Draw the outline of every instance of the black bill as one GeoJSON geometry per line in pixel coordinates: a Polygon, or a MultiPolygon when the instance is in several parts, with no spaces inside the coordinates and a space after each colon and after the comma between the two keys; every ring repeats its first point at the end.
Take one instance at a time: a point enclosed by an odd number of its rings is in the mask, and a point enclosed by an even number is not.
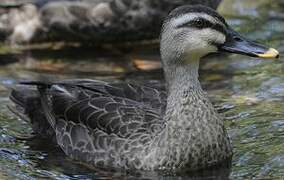
{"type": "Polygon", "coordinates": [[[272,48],[269,48],[265,46],[252,41],[244,37],[238,33],[232,30],[229,30],[229,31],[226,38],[226,42],[223,44],[219,45],[219,51],[223,51],[232,53],[241,54],[253,57],[268,58],[278,58],[279,56],[279,52],[276,50],[272,48]]]}

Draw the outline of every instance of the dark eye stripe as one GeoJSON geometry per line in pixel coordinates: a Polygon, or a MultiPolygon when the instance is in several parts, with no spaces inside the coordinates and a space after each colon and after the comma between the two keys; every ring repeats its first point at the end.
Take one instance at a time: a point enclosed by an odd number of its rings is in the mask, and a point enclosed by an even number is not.
{"type": "Polygon", "coordinates": [[[196,29],[201,29],[210,28],[222,33],[225,34],[226,31],[225,30],[223,26],[222,25],[213,23],[203,18],[198,18],[200,19],[195,19],[177,26],[177,28],[185,28],[190,26],[191,27],[198,28],[196,29]]]}
{"type": "Polygon", "coordinates": [[[215,24],[211,27],[210,28],[215,30],[221,33],[226,34],[226,31],[222,25],[218,24],[215,24]]]}
{"type": "Polygon", "coordinates": [[[190,27],[188,26],[192,27],[195,27],[200,29],[201,28],[206,28],[210,27],[214,25],[213,23],[203,18],[196,18],[198,19],[194,19],[188,22],[186,22],[178,26],[177,28],[190,27]]]}

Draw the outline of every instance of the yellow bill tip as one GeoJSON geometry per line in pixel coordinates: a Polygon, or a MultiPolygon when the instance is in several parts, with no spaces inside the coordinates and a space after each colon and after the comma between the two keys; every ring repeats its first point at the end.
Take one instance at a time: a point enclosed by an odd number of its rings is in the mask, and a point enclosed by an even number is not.
{"type": "Polygon", "coordinates": [[[258,57],[263,58],[279,58],[279,53],[276,49],[272,48],[268,48],[270,49],[263,54],[257,54],[258,57]]]}

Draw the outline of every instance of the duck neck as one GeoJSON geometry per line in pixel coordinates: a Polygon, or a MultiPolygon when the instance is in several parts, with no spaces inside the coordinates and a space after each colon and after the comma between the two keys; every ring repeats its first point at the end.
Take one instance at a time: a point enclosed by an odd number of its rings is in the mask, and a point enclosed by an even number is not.
{"type": "Polygon", "coordinates": [[[165,118],[167,125],[162,138],[160,140],[161,153],[162,163],[163,166],[173,167],[182,166],[202,167],[212,163],[213,164],[220,161],[231,154],[230,145],[224,126],[222,118],[221,120],[206,95],[203,91],[198,80],[198,71],[199,61],[191,61],[191,63],[187,65],[176,66],[172,69],[166,68],[165,72],[166,76],[168,95],[165,118]]]}
{"type": "Polygon", "coordinates": [[[199,61],[197,60],[195,61],[191,61],[191,63],[185,65],[175,66],[172,69],[168,68],[165,70],[165,74],[167,83],[167,87],[168,95],[166,113],[166,117],[165,117],[168,122],[172,122],[169,127],[174,129],[179,128],[185,128],[191,124],[190,122],[194,123],[198,123],[201,114],[198,114],[197,117],[192,117],[192,115],[199,111],[199,110],[205,106],[214,109],[201,87],[198,77],[199,61]]]}
{"type": "MultiPolygon", "coordinates": [[[[182,109],[190,103],[195,103],[197,106],[189,110],[194,111],[198,109],[198,99],[202,98],[206,98],[201,87],[200,83],[198,79],[199,60],[191,60],[189,64],[180,64],[173,66],[169,66],[165,68],[165,76],[167,84],[167,90],[168,94],[166,114],[166,121],[176,121],[187,120],[187,118],[177,119],[173,117],[173,111],[182,109]],[[195,102],[192,100],[195,99],[195,102]]],[[[181,115],[188,116],[182,113],[181,115]]],[[[186,61],[181,61],[184,62],[186,61]]]]}
{"type": "Polygon", "coordinates": [[[181,64],[172,68],[167,68],[169,69],[165,70],[165,76],[167,84],[167,90],[169,94],[169,95],[177,93],[179,93],[184,90],[185,91],[192,88],[199,89],[201,88],[198,78],[199,61],[197,59],[195,62],[194,60],[191,64],[185,65],[183,65],[181,64]]]}

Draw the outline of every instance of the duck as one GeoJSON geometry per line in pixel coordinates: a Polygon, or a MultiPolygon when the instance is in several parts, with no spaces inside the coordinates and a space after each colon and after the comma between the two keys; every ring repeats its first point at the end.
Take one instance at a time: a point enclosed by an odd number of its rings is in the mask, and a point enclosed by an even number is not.
{"type": "Polygon", "coordinates": [[[65,154],[73,159],[95,167],[115,168],[129,170],[144,170],[148,171],[163,170],[174,172],[185,170],[193,171],[215,167],[231,160],[233,152],[231,141],[224,125],[224,120],[217,112],[202,88],[198,78],[199,63],[203,57],[209,54],[219,52],[226,52],[255,57],[272,59],[280,57],[278,51],[248,39],[232,29],[226,22],[224,18],[211,8],[200,5],[185,5],[177,8],[170,12],[163,22],[160,40],[160,48],[161,58],[166,84],[166,90],[164,91],[145,85],[84,79],[76,79],[56,81],[23,81],[11,91],[10,98],[14,104],[14,110],[20,114],[30,119],[34,133],[42,137],[52,139],[62,149],[65,154]]]}
{"type": "Polygon", "coordinates": [[[147,0],[97,0],[93,1],[85,0],[35,0],[28,3],[24,2],[15,4],[10,3],[9,6],[4,4],[0,6],[7,9],[13,7],[13,10],[8,11],[9,16],[5,23],[3,30],[9,32],[6,41],[13,45],[36,42],[57,41],[91,43],[101,44],[114,43],[122,43],[135,41],[140,42],[140,41],[158,39],[159,33],[163,18],[169,13],[169,11],[180,5],[189,4],[202,4],[213,8],[217,8],[221,0],[181,0],[177,1],[161,0],[157,1],[147,0]]]}

